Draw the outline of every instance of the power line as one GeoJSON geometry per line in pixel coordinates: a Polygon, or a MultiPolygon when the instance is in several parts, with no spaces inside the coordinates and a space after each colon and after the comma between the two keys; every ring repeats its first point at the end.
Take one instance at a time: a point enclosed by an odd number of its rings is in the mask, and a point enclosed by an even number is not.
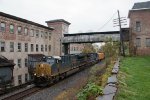
{"type": "Polygon", "coordinates": [[[103,25],[99,28],[98,27],[98,31],[99,31],[107,25],[113,18],[117,13],[116,11],[109,20],[103,25]]]}

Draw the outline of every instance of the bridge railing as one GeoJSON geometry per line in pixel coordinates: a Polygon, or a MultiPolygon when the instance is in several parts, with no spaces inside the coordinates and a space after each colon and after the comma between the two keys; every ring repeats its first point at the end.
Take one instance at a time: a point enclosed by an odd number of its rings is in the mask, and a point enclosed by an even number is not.
{"type": "Polygon", "coordinates": [[[119,41],[120,39],[120,35],[118,34],[97,34],[95,35],[84,35],[70,36],[64,37],[61,39],[62,43],[73,43],[88,42],[94,42],[92,43],[96,42],[100,42],[104,41],[104,42],[109,40],[111,37],[112,41],[119,41]]]}

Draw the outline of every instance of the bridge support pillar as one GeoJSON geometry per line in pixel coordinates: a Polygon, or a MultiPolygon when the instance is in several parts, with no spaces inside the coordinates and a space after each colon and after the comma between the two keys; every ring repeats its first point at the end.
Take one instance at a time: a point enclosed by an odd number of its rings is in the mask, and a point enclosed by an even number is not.
{"type": "Polygon", "coordinates": [[[64,44],[64,55],[70,54],[70,44],[64,44]]]}

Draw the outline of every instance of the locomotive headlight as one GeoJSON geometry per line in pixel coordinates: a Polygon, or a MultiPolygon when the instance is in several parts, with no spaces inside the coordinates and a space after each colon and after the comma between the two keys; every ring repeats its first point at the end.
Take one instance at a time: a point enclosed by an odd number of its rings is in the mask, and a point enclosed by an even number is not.
{"type": "Polygon", "coordinates": [[[41,75],[42,76],[44,76],[43,72],[41,75]]]}
{"type": "Polygon", "coordinates": [[[36,76],[36,73],[34,73],[34,76],[36,76]]]}

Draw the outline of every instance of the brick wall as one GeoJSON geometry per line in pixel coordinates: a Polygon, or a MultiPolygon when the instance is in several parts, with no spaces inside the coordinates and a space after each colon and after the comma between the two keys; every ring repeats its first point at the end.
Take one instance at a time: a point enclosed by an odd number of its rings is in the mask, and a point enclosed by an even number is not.
{"type": "Polygon", "coordinates": [[[52,22],[47,22],[47,25],[50,27],[54,28],[53,32],[52,30],[52,35],[53,39],[52,37],[52,44],[53,42],[52,47],[53,47],[52,50],[53,55],[58,56],[62,55],[62,46],[60,40],[64,35],[64,34],[68,33],[68,31],[69,25],[63,22],[59,22],[55,21],[57,22],[54,22],[50,23],[52,22]]]}
{"type": "MultiPolygon", "coordinates": [[[[1,52],[0,50],[0,55],[2,55],[9,59],[10,60],[14,60],[15,65],[16,64],[13,71],[14,83],[15,86],[19,85],[18,84],[18,76],[21,75],[22,75],[22,83],[25,83],[25,74],[27,74],[29,75],[28,71],[28,67],[25,66],[25,60],[28,56],[28,54],[39,54],[50,55],[54,55],[48,50],[43,52],[42,50],[41,52],[41,45],[46,45],[48,46],[52,44],[51,40],[49,40],[49,37],[45,38],[46,37],[41,37],[41,35],[45,34],[40,31],[51,33],[51,30],[46,29],[42,27],[37,26],[26,23],[16,20],[5,17],[4,17],[0,15],[0,23],[3,22],[6,24],[6,30],[4,32],[0,31],[0,42],[5,42],[5,52],[1,52]],[[30,36],[30,31],[31,29],[38,30],[39,30],[39,38],[38,36],[37,38],[35,33],[34,36],[30,36]],[[10,24],[13,24],[14,26],[14,34],[10,33],[9,28],[10,24]],[[14,52],[10,52],[10,42],[13,42],[14,44],[14,52]],[[19,35],[17,31],[17,27],[19,26],[22,26],[22,33],[19,35]],[[18,67],[17,62],[18,59],[21,59],[21,68],[18,67]],[[27,27],[28,29],[28,33],[29,35],[25,35],[24,32],[24,28],[27,27]],[[25,48],[24,44],[27,43],[28,43],[28,52],[25,52],[25,48]],[[18,52],[18,43],[21,43],[21,52],[18,52]],[[34,44],[34,50],[35,51],[31,52],[31,47],[30,49],[31,44],[34,44]],[[39,50],[37,53],[36,48],[36,44],[40,45],[39,46],[39,50]]],[[[28,78],[29,80],[29,77],[28,78]]]]}
{"type": "Polygon", "coordinates": [[[146,44],[146,38],[150,38],[150,9],[148,10],[134,10],[130,11],[129,15],[130,21],[130,53],[133,55],[150,55],[150,47],[147,47],[146,44]],[[142,22],[141,23],[141,31],[139,32],[136,31],[136,21],[142,22]],[[136,38],[140,38],[141,40],[141,45],[140,47],[136,47],[136,38]]]}

